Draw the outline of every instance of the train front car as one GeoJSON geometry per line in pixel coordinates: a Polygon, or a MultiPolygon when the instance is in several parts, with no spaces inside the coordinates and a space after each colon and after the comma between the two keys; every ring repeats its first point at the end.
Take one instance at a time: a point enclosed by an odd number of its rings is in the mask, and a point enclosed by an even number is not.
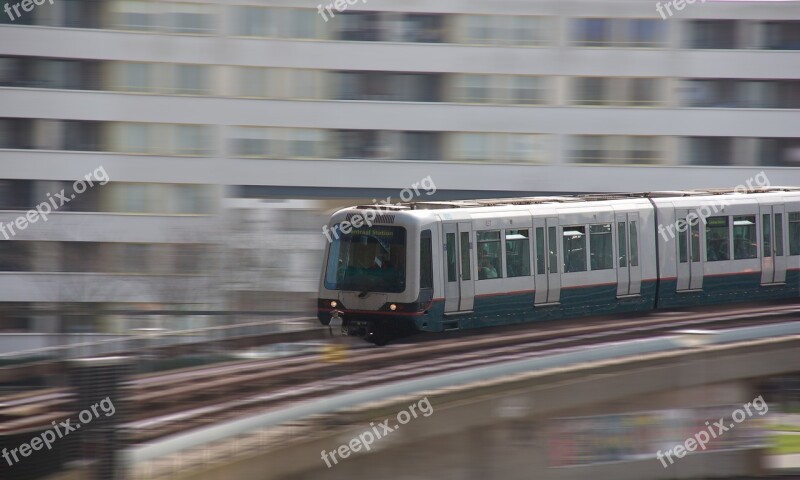
{"type": "MultiPolygon", "coordinates": [[[[432,298],[432,288],[420,288],[419,259],[421,244],[424,243],[427,256],[431,255],[431,242],[429,229],[425,239],[419,238],[423,219],[413,213],[401,211],[377,212],[369,207],[354,207],[335,212],[325,231],[328,242],[319,288],[318,317],[321,323],[346,335],[358,336],[381,346],[392,339],[415,331],[415,319],[424,317],[432,298]]],[[[430,277],[429,271],[423,277],[430,277]]]]}

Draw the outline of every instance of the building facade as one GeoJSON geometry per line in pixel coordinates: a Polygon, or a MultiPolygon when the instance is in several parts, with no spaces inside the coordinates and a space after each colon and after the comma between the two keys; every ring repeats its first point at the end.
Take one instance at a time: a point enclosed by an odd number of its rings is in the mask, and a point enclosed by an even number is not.
{"type": "MultiPolygon", "coordinates": [[[[170,327],[207,324],[207,312],[230,309],[297,310],[303,293],[310,294],[317,280],[294,282],[291,308],[281,308],[286,288],[260,274],[239,274],[231,291],[219,286],[234,229],[228,207],[269,216],[255,198],[329,199],[390,195],[429,175],[442,194],[479,195],[483,192],[591,192],[737,186],[763,170],[773,184],[800,185],[800,2],[697,2],[659,14],[666,3],[641,0],[525,0],[408,2],[404,0],[339,0],[331,5],[302,0],[127,1],[61,0],[0,13],[0,222],[8,223],[102,165],[111,182],[82,193],[49,217],[0,244],[0,330],[67,331],[123,331],[143,318],[183,318],[170,327]],[[242,275],[256,283],[242,285],[242,275]]],[[[289,238],[309,253],[322,248],[320,241],[289,238]]],[[[300,204],[288,203],[277,210],[295,211],[300,204]]],[[[310,239],[317,237],[316,227],[305,225],[310,239]]],[[[269,275],[280,279],[278,266],[269,275]]]]}

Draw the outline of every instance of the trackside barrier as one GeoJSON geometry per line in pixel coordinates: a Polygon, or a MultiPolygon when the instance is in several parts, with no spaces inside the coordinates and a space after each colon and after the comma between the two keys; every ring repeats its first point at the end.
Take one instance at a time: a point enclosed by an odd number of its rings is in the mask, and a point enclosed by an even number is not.
{"type": "MultiPolygon", "coordinates": [[[[169,437],[128,450],[123,455],[128,466],[150,461],[175,453],[252,432],[256,430],[319,414],[327,414],[356,405],[388,399],[397,396],[410,395],[418,392],[446,388],[539,370],[567,367],[585,363],[685,349],[686,345],[679,335],[647,339],[594,347],[575,352],[563,353],[529,359],[518,360],[384,385],[358,391],[340,394],[261,414],[201,428],[169,437]]],[[[721,344],[800,334],[800,321],[773,325],[721,330],[708,343],[721,344]]]]}

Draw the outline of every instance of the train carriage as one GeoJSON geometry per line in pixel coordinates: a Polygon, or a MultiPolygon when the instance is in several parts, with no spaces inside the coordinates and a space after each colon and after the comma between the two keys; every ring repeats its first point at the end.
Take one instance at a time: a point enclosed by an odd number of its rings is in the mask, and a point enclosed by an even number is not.
{"type": "Polygon", "coordinates": [[[373,206],[350,207],[333,214],[329,227],[332,233],[321,278],[317,313],[321,322],[381,345],[393,337],[417,331],[437,332],[604,313],[641,311],[740,300],[798,297],[800,267],[800,189],[772,187],[744,193],[716,191],[655,192],[639,194],[548,197],[396,204],[376,213],[373,206]]]}

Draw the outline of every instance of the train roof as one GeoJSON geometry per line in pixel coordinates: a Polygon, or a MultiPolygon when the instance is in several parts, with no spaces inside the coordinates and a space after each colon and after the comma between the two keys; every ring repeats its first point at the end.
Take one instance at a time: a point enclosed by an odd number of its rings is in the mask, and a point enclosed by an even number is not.
{"type": "MultiPolygon", "coordinates": [[[[705,189],[641,192],[621,193],[610,193],[552,196],[517,197],[486,199],[441,201],[403,202],[379,206],[382,211],[443,210],[506,206],[518,206],[544,204],[586,204],[590,202],[618,200],[646,199],[648,198],[659,199],[729,195],[756,194],[790,192],[800,192],[800,187],[766,186],[768,187],[756,187],[744,190],[724,189],[705,189]]],[[[376,205],[359,205],[351,208],[360,209],[373,209],[376,205]]]]}

